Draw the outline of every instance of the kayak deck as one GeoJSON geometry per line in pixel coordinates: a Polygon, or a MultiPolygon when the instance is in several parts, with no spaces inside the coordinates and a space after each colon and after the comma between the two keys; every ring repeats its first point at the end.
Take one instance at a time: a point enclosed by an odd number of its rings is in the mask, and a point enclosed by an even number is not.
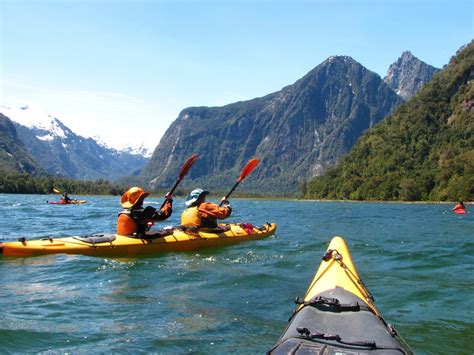
{"type": "Polygon", "coordinates": [[[334,237],[331,242],[315,275],[304,297],[295,301],[298,305],[291,318],[290,322],[275,346],[270,350],[268,354],[359,354],[364,353],[407,354],[413,353],[406,343],[398,334],[393,326],[387,324],[375,307],[373,298],[361,280],[353,263],[345,241],[340,237],[334,237]]]}
{"type": "Polygon", "coordinates": [[[190,251],[198,249],[235,244],[244,241],[262,239],[275,233],[277,224],[266,224],[262,226],[255,226],[248,224],[229,224],[220,229],[209,231],[186,231],[179,227],[163,231],[152,237],[143,238],[111,234],[106,234],[86,236],[76,236],[57,238],[50,237],[39,240],[26,240],[21,237],[19,241],[0,243],[0,254],[10,257],[27,257],[61,253],[68,254],[79,254],[93,256],[130,256],[151,254],[169,251],[190,251]]]}

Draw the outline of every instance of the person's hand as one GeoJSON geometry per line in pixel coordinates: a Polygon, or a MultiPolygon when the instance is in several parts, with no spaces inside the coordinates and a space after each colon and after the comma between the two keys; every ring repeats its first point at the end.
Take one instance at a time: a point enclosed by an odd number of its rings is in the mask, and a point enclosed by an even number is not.
{"type": "Polygon", "coordinates": [[[169,192],[164,196],[166,200],[171,200],[172,202],[173,198],[173,195],[169,192]]]}
{"type": "Polygon", "coordinates": [[[230,202],[225,198],[227,197],[223,197],[221,200],[221,205],[226,207],[230,206],[230,202]]]}

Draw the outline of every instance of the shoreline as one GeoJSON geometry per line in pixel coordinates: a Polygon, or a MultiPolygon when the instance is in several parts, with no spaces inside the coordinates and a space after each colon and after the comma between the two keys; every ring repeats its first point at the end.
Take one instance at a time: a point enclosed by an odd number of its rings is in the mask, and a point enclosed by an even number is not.
{"type": "MultiPolygon", "coordinates": [[[[417,201],[389,200],[360,200],[336,199],[332,200],[326,199],[310,199],[294,197],[266,196],[239,196],[236,193],[236,196],[232,196],[228,199],[251,200],[279,200],[290,201],[313,202],[333,203],[337,202],[358,203],[373,203],[396,204],[456,204],[460,201],[425,201],[421,200],[417,201]]],[[[28,195],[49,196],[53,195],[58,196],[54,193],[44,194],[32,194],[10,193],[1,192],[0,195],[28,195]]],[[[74,194],[74,196],[99,196],[120,197],[120,195],[106,194],[74,194]]],[[[151,192],[149,197],[154,198],[164,198],[164,195],[159,192],[151,192]]],[[[216,194],[209,194],[209,200],[220,200],[223,196],[216,194]]],[[[474,205],[474,201],[463,201],[465,205],[474,205]]],[[[182,198],[186,198],[186,196],[181,194],[174,197],[182,198]]]]}

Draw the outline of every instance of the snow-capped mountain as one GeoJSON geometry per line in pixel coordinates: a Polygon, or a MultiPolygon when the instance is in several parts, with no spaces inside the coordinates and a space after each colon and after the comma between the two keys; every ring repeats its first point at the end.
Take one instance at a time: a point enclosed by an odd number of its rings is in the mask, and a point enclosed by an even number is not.
{"type": "Polygon", "coordinates": [[[123,153],[126,153],[134,155],[140,155],[146,158],[150,158],[152,156],[154,149],[146,146],[142,142],[140,145],[132,146],[125,146],[124,148],[118,149],[111,147],[110,145],[103,141],[101,137],[97,136],[93,136],[92,138],[100,145],[104,147],[105,148],[116,150],[123,153]]]}
{"type": "Polygon", "coordinates": [[[135,174],[141,169],[148,160],[148,158],[131,148],[120,150],[108,147],[107,145],[92,138],[86,138],[76,134],[58,119],[47,114],[39,107],[27,106],[17,109],[0,106],[0,112],[13,121],[19,137],[29,152],[42,167],[49,173],[77,179],[97,179],[101,178],[113,180],[135,174]]]}

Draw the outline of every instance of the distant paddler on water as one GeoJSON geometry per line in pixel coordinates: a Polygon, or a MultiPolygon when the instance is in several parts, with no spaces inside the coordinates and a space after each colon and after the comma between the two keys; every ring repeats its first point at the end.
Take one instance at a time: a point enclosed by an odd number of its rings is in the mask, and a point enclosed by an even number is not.
{"type": "Polygon", "coordinates": [[[451,210],[456,214],[466,214],[467,212],[464,202],[462,200],[457,204],[456,204],[454,208],[451,210]]]}
{"type": "Polygon", "coordinates": [[[71,199],[68,195],[68,194],[67,190],[61,191],[60,189],[54,188],[53,187],[53,192],[59,194],[63,195],[62,196],[58,201],[47,201],[47,203],[52,204],[57,204],[61,205],[70,204],[82,204],[88,202],[85,200],[71,199]]]}

